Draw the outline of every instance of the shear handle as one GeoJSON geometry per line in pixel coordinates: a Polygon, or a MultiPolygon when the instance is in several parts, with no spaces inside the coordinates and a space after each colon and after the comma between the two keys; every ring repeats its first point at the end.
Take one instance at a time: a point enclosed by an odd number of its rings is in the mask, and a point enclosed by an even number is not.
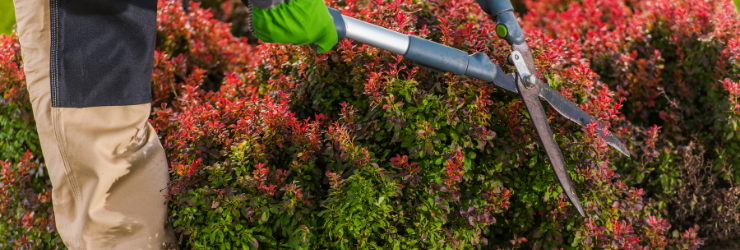
{"type": "Polygon", "coordinates": [[[328,8],[333,19],[339,40],[346,38],[401,55],[420,66],[436,72],[449,72],[459,75],[465,75],[488,82],[492,82],[498,86],[512,92],[517,92],[515,83],[505,75],[500,67],[492,62],[488,56],[482,53],[477,53],[470,55],[463,51],[414,36],[407,35],[349,17],[341,15],[336,9],[328,8]]]}
{"type": "Polygon", "coordinates": [[[510,1],[508,0],[477,0],[478,3],[482,10],[496,19],[497,23],[496,30],[496,34],[501,38],[507,41],[511,45],[520,44],[525,42],[525,37],[513,13],[514,9],[510,1]]]}

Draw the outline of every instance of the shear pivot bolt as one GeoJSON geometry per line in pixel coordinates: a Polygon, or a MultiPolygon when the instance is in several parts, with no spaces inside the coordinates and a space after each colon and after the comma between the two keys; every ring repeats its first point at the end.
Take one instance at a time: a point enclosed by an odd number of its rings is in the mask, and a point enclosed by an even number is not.
{"type": "Polygon", "coordinates": [[[535,86],[537,79],[534,75],[524,75],[523,80],[523,82],[522,82],[525,88],[529,89],[535,86]]]}
{"type": "Polygon", "coordinates": [[[537,82],[537,78],[536,75],[530,73],[529,69],[528,69],[526,64],[523,59],[523,57],[520,52],[514,51],[509,57],[513,62],[519,74],[522,85],[526,88],[529,89],[535,86],[537,82]]]}

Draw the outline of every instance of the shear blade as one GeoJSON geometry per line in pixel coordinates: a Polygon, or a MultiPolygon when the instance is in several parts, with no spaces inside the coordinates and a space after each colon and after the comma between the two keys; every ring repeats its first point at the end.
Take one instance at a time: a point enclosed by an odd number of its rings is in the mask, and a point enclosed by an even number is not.
{"type": "Polygon", "coordinates": [[[539,96],[544,99],[555,109],[563,116],[585,128],[589,123],[598,123],[599,128],[597,131],[600,136],[611,146],[629,158],[630,154],[627,148],[610,132],[606,137],[604,131],[608,131],[605,126],[597,122],[595,119],[566,98],[559,94],[559,92],[549,87],[547,83],[540,81],[540,91],[539,96]]]}
{"type": "Polygon", "coordinates": [[[566,167],[563,156],[558,145],[553,138],[553,134],[549,126],[547,117],[539,99],[541,81],[536,81],[525,86],[518,74],[523,72],[524,77],[531,78],[536,75],[536,70],[530,49],[526,43],[512,45],[513,53],[513,63],[517,68],[518,73],[515,76],[516,88],[521,95],[529,113],[531,120],[534,125],[544,147],[554,171],[563,191],[582,217],[586,217],[566,167]]]}
{"type": "Polygon", "coordinates": [[[533,123],[544,147],[556,176],[562,187],[564,192],[581,216],[584,218],[585,214],[575,190],[574,186],[567,171],[564,159],[558,145],[555,141],[551,130],[547,121],[547,117],[538,97],[538,91],[536,88],[528,89],[523,88],[518,77],[516,79],[518,87],[533,123]]]}
{"type": "Polygon", "coordinates": [[[515,93],[519,93],[516,86],[515,80],[514,80],[516,77],[514,73],[508,74],[504,74],[502,69],[496,65],[496,75],[494,79],[493,84],[505,90],[515,93]]]}
{"type": "MultiPolygon", "coordinates": [[[[612,147],[616,149],[625,156],[630,157],[629,151],[623,143],[610,132],[608,136],[604,136],[604,131],[608,131],[605,126],[599,123],[594,118],[564,97],[557,91],[553,89],[546,83],[538,79],[538,84],[540,88],[539,96],[546,101],[560,114],[570,120],[584,127],[593,122],[598,123],[599,127],[597,131],[600,136],[612,147]]],[[[506,75],[507,81],[502,81],[505,85],[509,85],[508,81],[514,81],[518,78],[514,72],[506,75]]],[[[519,91],[511,91],[517,93],[519,91]]]]}

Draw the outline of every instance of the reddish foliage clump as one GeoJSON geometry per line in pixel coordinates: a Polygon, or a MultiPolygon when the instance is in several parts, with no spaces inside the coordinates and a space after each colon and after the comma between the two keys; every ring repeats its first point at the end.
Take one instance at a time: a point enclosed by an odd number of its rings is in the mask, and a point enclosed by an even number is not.
{"type": "Polygon", "coordinates": [[[50,235],[56,233],[56,228],[53,210],[51,206],[51,191],[48,187],[48,178],[40,178],[45,177],[43,165],[34,160],[34,156],[28,151],[19,158],[17,165],[7,161],[0,161],[0,217],[3,221],[2,228],[4,243],[0,243],[0,247],[13,247],[17,249],[27,249],[50,248],[61,244],[60,239],[50,239],[50,235]]]}

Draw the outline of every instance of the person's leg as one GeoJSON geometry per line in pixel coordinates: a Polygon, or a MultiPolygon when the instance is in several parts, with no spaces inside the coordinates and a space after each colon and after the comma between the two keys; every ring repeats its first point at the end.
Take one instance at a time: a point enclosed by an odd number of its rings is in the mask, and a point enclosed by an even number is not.
{"type": "MultiPolygon", "coordinates": [[[[26,80],[46,164],[53,186],[52,197],[58,230],[68,249],[162,249],[163,243],[175,243],[174,235],[167,221],[166,200],[168,176],[165,154],[156,134],[147,121],[150,110],[150,103],[127,97],[126,93],[119,93],[124,98],[140,104],[117,103],[120,105],[95,105],[96,91],[74,91],[80,79],[106,82],[105,78],[95,77],[102,73],[80,65],[71,64],[64,53],[75,50],[70,48],[58,49],[65,42],[60,37],[59,22],[51,22],[52,18],[60,18],[57,0],[14,0],[26,80]],[[92,101],[93,105],[63,105],[75,101],[70,96],[92,101]],[[77,66],[82,68],[82,78],[70,77],[72,69],[77,66]],[[58,64],[65,59],[68,65],[62,67],[58,64]]],[[[89,59],[94,64],[106,55],[91,55],[89,59]]],[[[151,56],[143,56],[140,63],[146,65],[146,60],[152,61],[151,56]]],[[[68,21],[66,28],[87,29],[83,26],[70,27],[68,21]]],[[[138,85],[148,87],[149,81],[138,85]]],[[[131,72],[135,74],[145,74],[148,72],[131,72]]],[[[116,51],[105,51],[101,53],[113,53],[116,51]]]]}

